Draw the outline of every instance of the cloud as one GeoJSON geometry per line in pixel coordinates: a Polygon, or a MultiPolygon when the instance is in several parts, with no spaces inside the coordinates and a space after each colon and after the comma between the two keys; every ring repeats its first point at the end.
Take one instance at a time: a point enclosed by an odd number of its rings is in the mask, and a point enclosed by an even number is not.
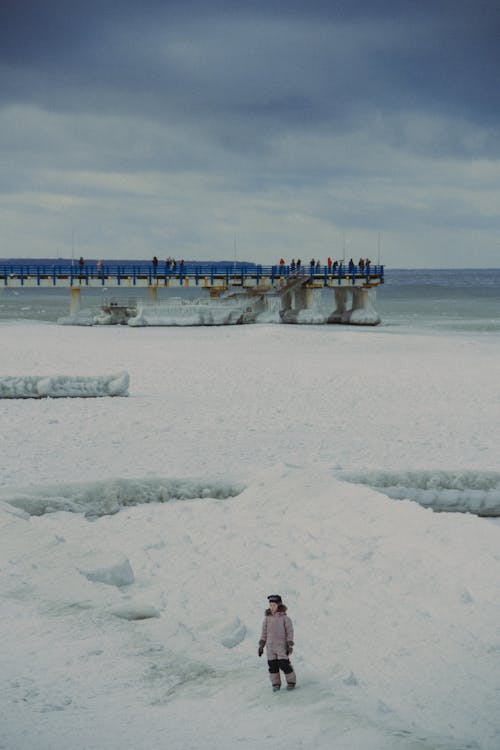
{"type": "Polygon", "coordinates": [[[498,91],[500,6],[496,3],[441,2],[419,5],[408,2],[238,2],[87,2],[18,2],[3,4],[0,28],[0,154],[3,166],[0,187],[8,208],[2,213],[4,230],[0,256],[46,254],[76,227],[84,255],[157,254],[161,243],[175,243],[175,255],[208,257],[231,253],[236,233],[249,259],[270,260],[271,255],[331,254],[322,248],[349,233],[364,252],[380,230],[396,237],[403,265],[417,264],[419,236],[440,255],[445,232],[455,235],[466,253],[480,231],[485,263],[490,262],[499,220],[495,207],[500,186],[498,125],[500,113],[498,91]]]}

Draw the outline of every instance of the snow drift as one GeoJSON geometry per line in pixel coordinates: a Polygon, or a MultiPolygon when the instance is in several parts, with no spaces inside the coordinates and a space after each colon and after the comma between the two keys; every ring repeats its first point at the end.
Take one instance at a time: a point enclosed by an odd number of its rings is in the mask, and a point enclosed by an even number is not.
{"type": "Polygon", "coordinates": [[[33,398],[86,398],[124,396],[128,396],[129,378],[129,373],[123,372],[118,374],[98,376],[6,376],[0,377],[0,398],[10,398],[14,399],[33,398]]]}

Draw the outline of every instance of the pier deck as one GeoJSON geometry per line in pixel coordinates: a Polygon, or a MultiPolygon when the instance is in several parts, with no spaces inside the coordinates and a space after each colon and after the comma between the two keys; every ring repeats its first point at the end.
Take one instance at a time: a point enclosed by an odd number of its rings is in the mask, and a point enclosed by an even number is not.
{"type": "Polygon", "coordinates": [[[7,287],[118,287],[185,287],[192,286],[223,291],[231,287],[256,288],[264,290],[279,289],[290,283],[292,279],[302,280],[303,284],[310,288],[333,287],[370,288],[384,283],[384,266],[373,265],[364,268],[341,265],[337,268],[303,266],[299,269],[286,265],[267,265],[216,263],[187,263],[182,266],[178,263],[174,269],[161,262],[155,269],[152,263],[135,264],[131,263],[85,263],[81,269],[76,261],[73,265],[67,262],[41,263],[4,263],[0,262],[0,285],[7,287]]]}

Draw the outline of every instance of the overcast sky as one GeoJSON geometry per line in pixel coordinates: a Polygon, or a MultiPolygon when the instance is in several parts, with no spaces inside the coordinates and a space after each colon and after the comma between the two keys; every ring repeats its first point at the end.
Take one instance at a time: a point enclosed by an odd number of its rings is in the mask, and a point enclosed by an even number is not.
{"type": "Polygon", "coordinates": [[[364,257],[395,267],[500,266],[500,0],[329,0],[276,1],[102,0],[3,0],[0,7],[0,257],[47,257],[128,258],[243,259],[267,263],[286,258],[364,257]]]}

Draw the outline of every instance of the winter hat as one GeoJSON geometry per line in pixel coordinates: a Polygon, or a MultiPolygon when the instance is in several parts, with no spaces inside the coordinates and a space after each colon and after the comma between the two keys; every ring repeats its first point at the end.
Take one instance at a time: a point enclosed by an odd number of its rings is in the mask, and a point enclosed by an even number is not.
{"type": "Polygon", "coordinates": [[[267,597],[269,602],[273,602],[277,604],[282,604],[282,600],[280,595],[274,594],[272,595],[270,595],[267,597]]]}

